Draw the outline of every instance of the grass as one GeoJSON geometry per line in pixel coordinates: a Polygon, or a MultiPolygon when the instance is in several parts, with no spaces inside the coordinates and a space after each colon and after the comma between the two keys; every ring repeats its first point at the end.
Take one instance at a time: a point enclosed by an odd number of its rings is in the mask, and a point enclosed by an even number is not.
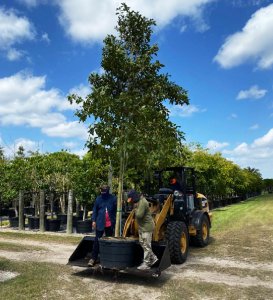
{"type": "Polygon", "coordinates": [[[23,299],[74,299],[71,297],[66,298],[63,294],[63,290],[69,291],[68,295],[78,294],[77,288],[81,289],[81,280],[77,278],[73,278],[73,285],[67,278],[71,275],[71,271],[68,267],[64,266],[62,268],[58,265],[43,263],[15,262],[4,259],[0,259],[0,270],[6,270],[19,273],[20,275],[6,282],[0,283],[0,299],[14,300],[23,299]]]}
{"type": "MultiPolygon", "coordinates": [[[[273,299],[273,288],[253,284],[249,286],[236,285],[232,286],[221,282],[211,282],[193,277],[185,277],[186,272],[203,274],[212,273],[219,274],[219,278],[226,276],[232,278],[256,278],[257,282],[270,282],[273,277],[273,271],[261,267],[253,268],[253,266],[272,265],[273,257],[273,195],[265,195],[236,204],[214,210],[211,234],[211,243],[208,247],[202,248],[191,247],[189,257],[190,264],[181,265],[171,269],[173,273],[163,272],[162,276],[157,279],[143,278],[126,274],[120,274],[118,281],[114,281],[112,273],[94,274],[89,270],[77,271],[68,266],[61,266],[56,264],[12,261],[0,258],[0,270],[6,270],[20,273],[18,277],[0,284],[0,299],[85,299],[92,300],[107,299],[112,300],[124,298],[128,300],[149,299],[179,300],[184,299],[226,299],[230,300],[245,299],[273,299]],[[211,258],[218,260],[218,264],[208,263],[201,264],[202,259],[211,258]],[[221,264],[221,260],[239,263],[231,267],[221,264]],[[200,259],[195,264],[193,258],[200,259]],[[240,262],[246,264],[240,267],[240,262]],[[252,264],[252,268],[246,268],[252,264]]],[[[0,250],[6,247],[13,251],[22,245],[16,246],[16,239],[22,239],[66,244],[77,243],[82,239],[77,236],[41,233],[27,233],[17,231],[15,232],[0,232],[0,237],[14,240],[11,244],[0,243],[0,250]]],[[[20,251],[25,250],[25,246],[20,251]]]]}
{"type": "Polygon", "coordinates": [[[273,226],[273,198],[272,194],[268,194],[262,196],[249,199],[243,202],[217,209],[213,210],[213,219],[212,234],[217,233],[224,233],[231,230],[237,230],[241,231],[245,226],[255,224],[255,226],[273,226]]]}
{"type": "Polygon", "coordinates": [[[63,244],[75,244],[79,243],[82,238],[82,236],[76,236],[57,233],[57,234],[53,233],[53,234],[48,233],[34,232],[23,232],[19,231],[13,232],[9,231],[3,232],[5,231],[0,232],[0,238],[2,237],[6,239],[17,239],[30,240],[46,242],[53,242],[63,244]]]}
{"type": "Polygon", "coordinates": [[[263,263],[272,262],[273,260],[273,204],[273,195],[264,195],[262,196],[253,198],[243,202],[219,209],[213,211],[213,220],[211,234],[212,243],[200,253],[197,248],[191,253],[194,255],[200,255],[204,256],[213,255],[220,258],[222,257],[246,260],[263,263]]]}
{"type": "Polygon", "coordinates": [[[20,247],[18,247],[18,243],[2,242],[0,240],[0,250],[7,251],[22,252],[39,251],[46,251],[46,248],[38,246],[34,246],[20,245],[20,247]]]}

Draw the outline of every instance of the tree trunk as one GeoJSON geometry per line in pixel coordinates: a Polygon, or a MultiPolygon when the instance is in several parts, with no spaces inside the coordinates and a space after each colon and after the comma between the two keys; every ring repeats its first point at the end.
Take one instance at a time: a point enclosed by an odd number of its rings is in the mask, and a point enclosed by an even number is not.
{"type": "Polygon", "coordinates": [[[80,206],[79,201],[76,197],[76,217],[79,217],[79,212],[80,206]]]}
{"type": "Polygon", "coordinates": [[[40,231],[43,232],[45,231],[45,194],[44,190],[40,190],[40,231]]]}
{"type": "Polygon", "coordinates": [[[65,199],[65,193],[63,190],[63,193],[60,198],[61,213],[64,214],[65,214],[66,210],[65,199]]]}
{"type": "Polygon", "coordinates": [[[71,190],[69,190],[68,195],[68,199],[67,216],[67,233],[70,234],[73,232],[72,218],[73,216],[73,191],[71,190]]]}
{"type": "Polygon", "coordinates": [[[124,151],[122,151],[122,154],[120,158],[120,168],[119,173],[118,188],[117,207],[116,219],[115,230],[115,237],[117,237],[121,235],[121,227],[122,209],[123,184],[125,165],[125,158],[124,151]]]}
{"type": "Polygon", "coordinates": [[[112,184],[113,170],[111,160],[109,160],[109,164],[108,175],[108,185],[110,188],[110,193],[112,193],[112,184]]]}
{"type": "Polygon", "coordinates": [[[38,196],[35,191],[34,191],[32,195],[33,203],[34,203],[35,213],[35,217],[37,217],[39,213],[39,205],[38,196]]]}
{"type": "Polygon", "coordinates": [[[24,204],[23,193],[21,190],[19,193],[19,230],[24,230],[25,226],[24,221],[24,204]]]}
{"type": "Polygon", "coordinates": [[[54,196],[53,192],[50,192],[50,213],[51,219],[53,219],[53,215],[54,205],[54,196]]]}

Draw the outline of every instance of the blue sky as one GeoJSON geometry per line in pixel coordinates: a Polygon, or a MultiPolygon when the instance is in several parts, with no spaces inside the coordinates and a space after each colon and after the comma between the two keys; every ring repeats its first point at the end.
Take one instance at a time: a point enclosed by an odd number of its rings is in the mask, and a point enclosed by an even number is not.
{"type": "Polygon", "coordinates": [[[268,0],[134,0],[127,1],[106,0],[0,0],[0,143],[8,156],[12,156],[20,144],[27,150],[38,150],[42,152],[50,152],[65,149],[80,155],[85,153],[84,145],[87,138],[86,124],[79,123],[73,114],[76,107],[69,104],[66,97],[69,93],[74,92],[84,96],[89,92],[87,78],[92,71],[103,72],[100,66],[102,45],[103,38],[109,33],[113,33],[116,22],[115,8],[124,2],[147,17],[155,19],[158,25],[151,41],[159,45],[158,59],[166,66],[163,71],[169,73],[173,81],[188,90],[191,105],[183,107],[170,107],[171,120],[180,126],[185,135],[187,143],[195,142],[209,148],[211,152],[220,151],[227,158],[244,167],[250,166],[260,170],[264,178],[273,178],[273,17],[273,2],[268,0]]]}

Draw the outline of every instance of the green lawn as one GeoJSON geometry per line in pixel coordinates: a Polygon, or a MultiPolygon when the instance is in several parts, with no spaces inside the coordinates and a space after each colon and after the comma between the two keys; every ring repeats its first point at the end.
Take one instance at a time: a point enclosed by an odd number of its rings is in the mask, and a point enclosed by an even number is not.
{"type": "Polygon", "coordinates": [[[252,198],[242,202],[214,210],[213,213],[213,219],[212,234],[217,233],[223,233],[235,230],[241,230],[246,227],[250,224],[255,224],[255,226],[273,226],[273,194],[268,194],[258,197],[252,198]]]}

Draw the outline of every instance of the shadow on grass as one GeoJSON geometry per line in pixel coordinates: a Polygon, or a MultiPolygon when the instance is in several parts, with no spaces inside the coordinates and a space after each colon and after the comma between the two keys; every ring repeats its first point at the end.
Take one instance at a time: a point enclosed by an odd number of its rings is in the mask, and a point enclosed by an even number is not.
{"type": "Polygon", "coordinates": [[[90,277],[99,281],[123,284],[130,284],[147,286],[151,286],[155,288],[159,288],[169,280],[170,280],[172,276],[171,274],[167,274],[163,271],[160,277],[156,278],[149,276],[134,275],[121,271],[116,271],[105,269],[98,268],[94,269],[85,269],[81,271],[71,274],[74,276],[85,278],[90,277]]]}

